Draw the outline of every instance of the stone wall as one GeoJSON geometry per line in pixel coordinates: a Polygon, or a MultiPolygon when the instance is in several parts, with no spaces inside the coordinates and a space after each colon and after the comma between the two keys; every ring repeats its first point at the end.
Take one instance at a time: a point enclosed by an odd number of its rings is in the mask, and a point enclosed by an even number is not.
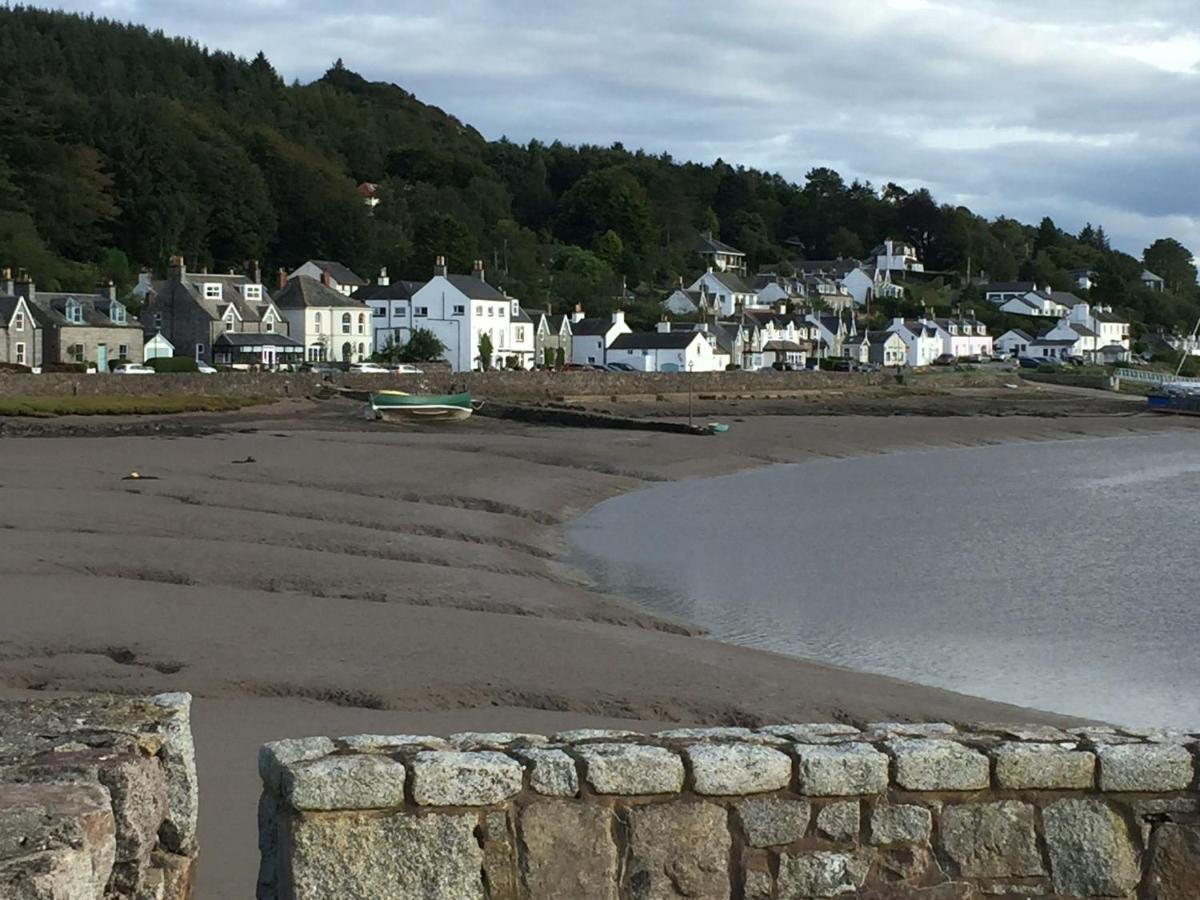
{"type": "Polygon", "coordinates": [[[184,900],[195,895],[197,784],[190,724],[190,694],[168,694],[149,698],[99,696],[39,701],[0,701],[0,897],[4,900],[184,900]]]}
{"type": "MultiPolygon", "coordinates": [[[[431,372],[413,376],[341,374],[327,377],[302,373],[225,373],[214,375],[183,373],[131,376],[88,375],[65,373],[30,375],[0,373],[0,396],[125,394],[150,395],[195,392],[216,395],[276,397],[306,397],[334,385],[366,390],[385,388],[437,393],[467,389],[478,397],[532,401],[578,396],[686,394],[690,388],[697,393],[752,394],[805,390],[843,390],[895,384],[895,375],[884,373],[771,372],[657,373],[579,372],[510,372],[472,373],[431,372]]],[[[995,387],[1012,380],[1012,375],[975,372],[906,373],[905,385],[919,387],[995,387]]]]}
{"type": "Polygon", "coordinates": [[[554,735],[359,736],[280,741],[261,751],[261,900],[332,900],[338,898],[525,900],[664,900],[671,898],[753,900],[848,897],[876,900],[980,900],[987,897],[1194,899],[1200,896],[1200,801],[1196,781],[1197,735],[1094,727],[1066,731],[1044,727],[873,724],[865,730],[832,724],[666,731],[652,736],[606,731],[578,731],[554,735]]]}

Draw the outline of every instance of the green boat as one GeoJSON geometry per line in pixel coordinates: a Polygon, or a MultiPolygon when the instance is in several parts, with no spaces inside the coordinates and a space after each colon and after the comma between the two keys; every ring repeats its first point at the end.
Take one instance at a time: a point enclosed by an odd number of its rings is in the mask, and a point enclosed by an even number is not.
{"type": "Polygon", "coordinates": [[[394,421],[406,420],[415,421],[463,420],[471,416],[473,411],[470,392],[442,395],[411,394],[399,391],[379,391],[371,394],[370,399],[371,407],[377,418],[394,421]]]}

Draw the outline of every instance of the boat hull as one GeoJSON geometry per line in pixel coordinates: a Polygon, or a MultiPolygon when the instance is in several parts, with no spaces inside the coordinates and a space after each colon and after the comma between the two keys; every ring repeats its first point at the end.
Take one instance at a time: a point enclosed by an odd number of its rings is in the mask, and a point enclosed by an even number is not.
{"type": "Polygon", "coordinates": [[[1147,408],[1153,412],[1169,414],[1200,416],[1200,395],[1178,395],[1152,394],[1147,397],[1147,408]]]}
{"type": "Polygon", "coordinates": [[[421,395],[390,391],[372,393],[371,406],[377,417],[390,421],[460,421],[470,417],[473,411],[469,393],[442,395],[421,395]]]}

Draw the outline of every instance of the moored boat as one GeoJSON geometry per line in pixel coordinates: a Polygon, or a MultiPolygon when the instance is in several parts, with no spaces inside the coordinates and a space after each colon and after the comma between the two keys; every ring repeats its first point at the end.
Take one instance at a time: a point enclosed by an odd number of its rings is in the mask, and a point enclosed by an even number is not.
{"type": "Polygon", "coordinates": [[[471,416],[473,411],[470,392],[440,395],[411,394],[398,391],[378,391],[370,395],[371,408],[378,418],[394,421],[404,420],[415,421],[463,420],[471,416]]]}
{"type": "Polygon", "coordinates": [[[1164,383],[1158,390],[1147,397],[1147,409],[1155,412],[1188,415],[1200,415],[1200,383],[1186,382],[1164,383]]]}

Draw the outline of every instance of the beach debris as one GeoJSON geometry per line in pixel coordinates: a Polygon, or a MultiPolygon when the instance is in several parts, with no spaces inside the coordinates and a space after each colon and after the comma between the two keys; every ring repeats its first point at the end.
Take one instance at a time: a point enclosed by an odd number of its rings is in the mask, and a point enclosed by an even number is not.
{"type": "Polygon", "coordinates": [[[245,459],[234,460],[232,464],[252,464],[258,462],[252,455],[248,455],[245,459]]]}
{"type": "Polygon", "coordinates": [[[138,470],[134,470],[122,478],[123,481],[154,480],[158,480],[158,476],[148,475],[142,475],[138,470]]]}

